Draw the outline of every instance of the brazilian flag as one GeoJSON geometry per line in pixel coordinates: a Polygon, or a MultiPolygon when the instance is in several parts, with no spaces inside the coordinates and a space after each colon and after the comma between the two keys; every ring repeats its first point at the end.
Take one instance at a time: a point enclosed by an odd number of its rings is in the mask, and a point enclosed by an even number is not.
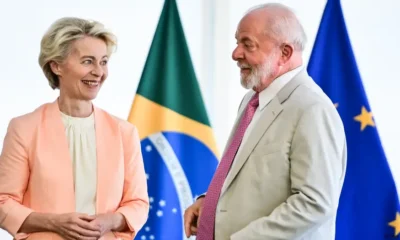
{"type": "Polygon", "coordinates": [[[175,0],[166,0],[156,30],[128,119],[132,123],[138,128],[141,140],[142,150],[149,188],[150,206],[149,218],[147,222],[137,235],[136,239],[185,239],[183,219],[185,209],[193,203],[195,198],[206,191],[218,164],[218,154],[214,135],[208,118],[192,63],[175,0]]]}

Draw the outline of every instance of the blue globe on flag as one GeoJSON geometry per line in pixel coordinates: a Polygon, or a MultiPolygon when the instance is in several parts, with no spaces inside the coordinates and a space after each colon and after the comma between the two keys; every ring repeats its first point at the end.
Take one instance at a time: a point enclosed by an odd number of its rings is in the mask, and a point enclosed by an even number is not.
{"type": "Polygon", "coordinates": [[[183,217],[185,209],[191,205],[199,195],[205,192],[217,166],[218,162],[213,153],[203,144],[198,140],[190,136],[181,133],[171,132],[165,132],[152,135],[142,141],[142,149],[149,192],[150,208],[148,221],[137,235],[135,239],[145,240],[166,239],[176,240],[185,239],[183,217]]]}

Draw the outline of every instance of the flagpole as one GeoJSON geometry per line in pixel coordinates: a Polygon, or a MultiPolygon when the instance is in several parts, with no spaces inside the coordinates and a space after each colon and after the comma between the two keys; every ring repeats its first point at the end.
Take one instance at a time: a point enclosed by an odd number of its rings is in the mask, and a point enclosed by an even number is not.
{"type": "Polygon", "coordinates": [[[214,86],[215,78],[215,59],[214,54],[216,45],[215,38],[215,28],[214,23],[216,18],[215,13],[216,5],[214,0],[203,0],[202,13],[203,32],[202,36],[202,60],[201,73],[199,73],[199,81],[202,88],[202,93],[204,97],[205,104],[207,111],[210,115],[211,123],[213,123],[214,112],[215,110],[214,103],[216,99],[214,98],[215,90],[214,86]]]}
{"type": "Polygon", "coordinates": [[[213,81],[209,87],[214,89],[213,92],[213,111],[210,115],[216,136],[218,147],[222,151],[224,148],[224,144],[229,136],[231,124],[230,120],[235,118],[232,114],[229,101],[225,100],[230,99],[231,89],[238,82],[231,82],[234,76],[231,72],[231,67],[232,61],[231,57],[232,51],[230,43],[234,37],[230,31],[230,27],[231,25],[229,12],[230,6],[230,0],[214,0],[214,6],[215,10],[214,15],[214,28],[213,41],[215,44],[213,56],[214,60],[214,64],[213,81]]]}

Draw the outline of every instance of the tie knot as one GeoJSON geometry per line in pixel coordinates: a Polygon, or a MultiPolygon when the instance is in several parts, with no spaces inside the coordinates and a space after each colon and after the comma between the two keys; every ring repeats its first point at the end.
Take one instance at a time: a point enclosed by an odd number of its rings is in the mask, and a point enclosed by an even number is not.
{"type": "Polygon", "coordinates": [[[254,94],[249,103],[249,105],[255,108],[257,108],[259,104],[259,94],[257,91],[256,94],[254,94]]]}

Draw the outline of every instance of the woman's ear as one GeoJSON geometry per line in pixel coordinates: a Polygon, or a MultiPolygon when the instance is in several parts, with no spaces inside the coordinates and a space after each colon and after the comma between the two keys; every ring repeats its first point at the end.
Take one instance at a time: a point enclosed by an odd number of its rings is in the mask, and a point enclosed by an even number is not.
{"type": "Polygon", "coordinates": [[[57,62],[53,61],[50,62],[50,67],[52,71],[55,75],[59,76],[61,75],[61,71],[60,66],[57,62]]]}

